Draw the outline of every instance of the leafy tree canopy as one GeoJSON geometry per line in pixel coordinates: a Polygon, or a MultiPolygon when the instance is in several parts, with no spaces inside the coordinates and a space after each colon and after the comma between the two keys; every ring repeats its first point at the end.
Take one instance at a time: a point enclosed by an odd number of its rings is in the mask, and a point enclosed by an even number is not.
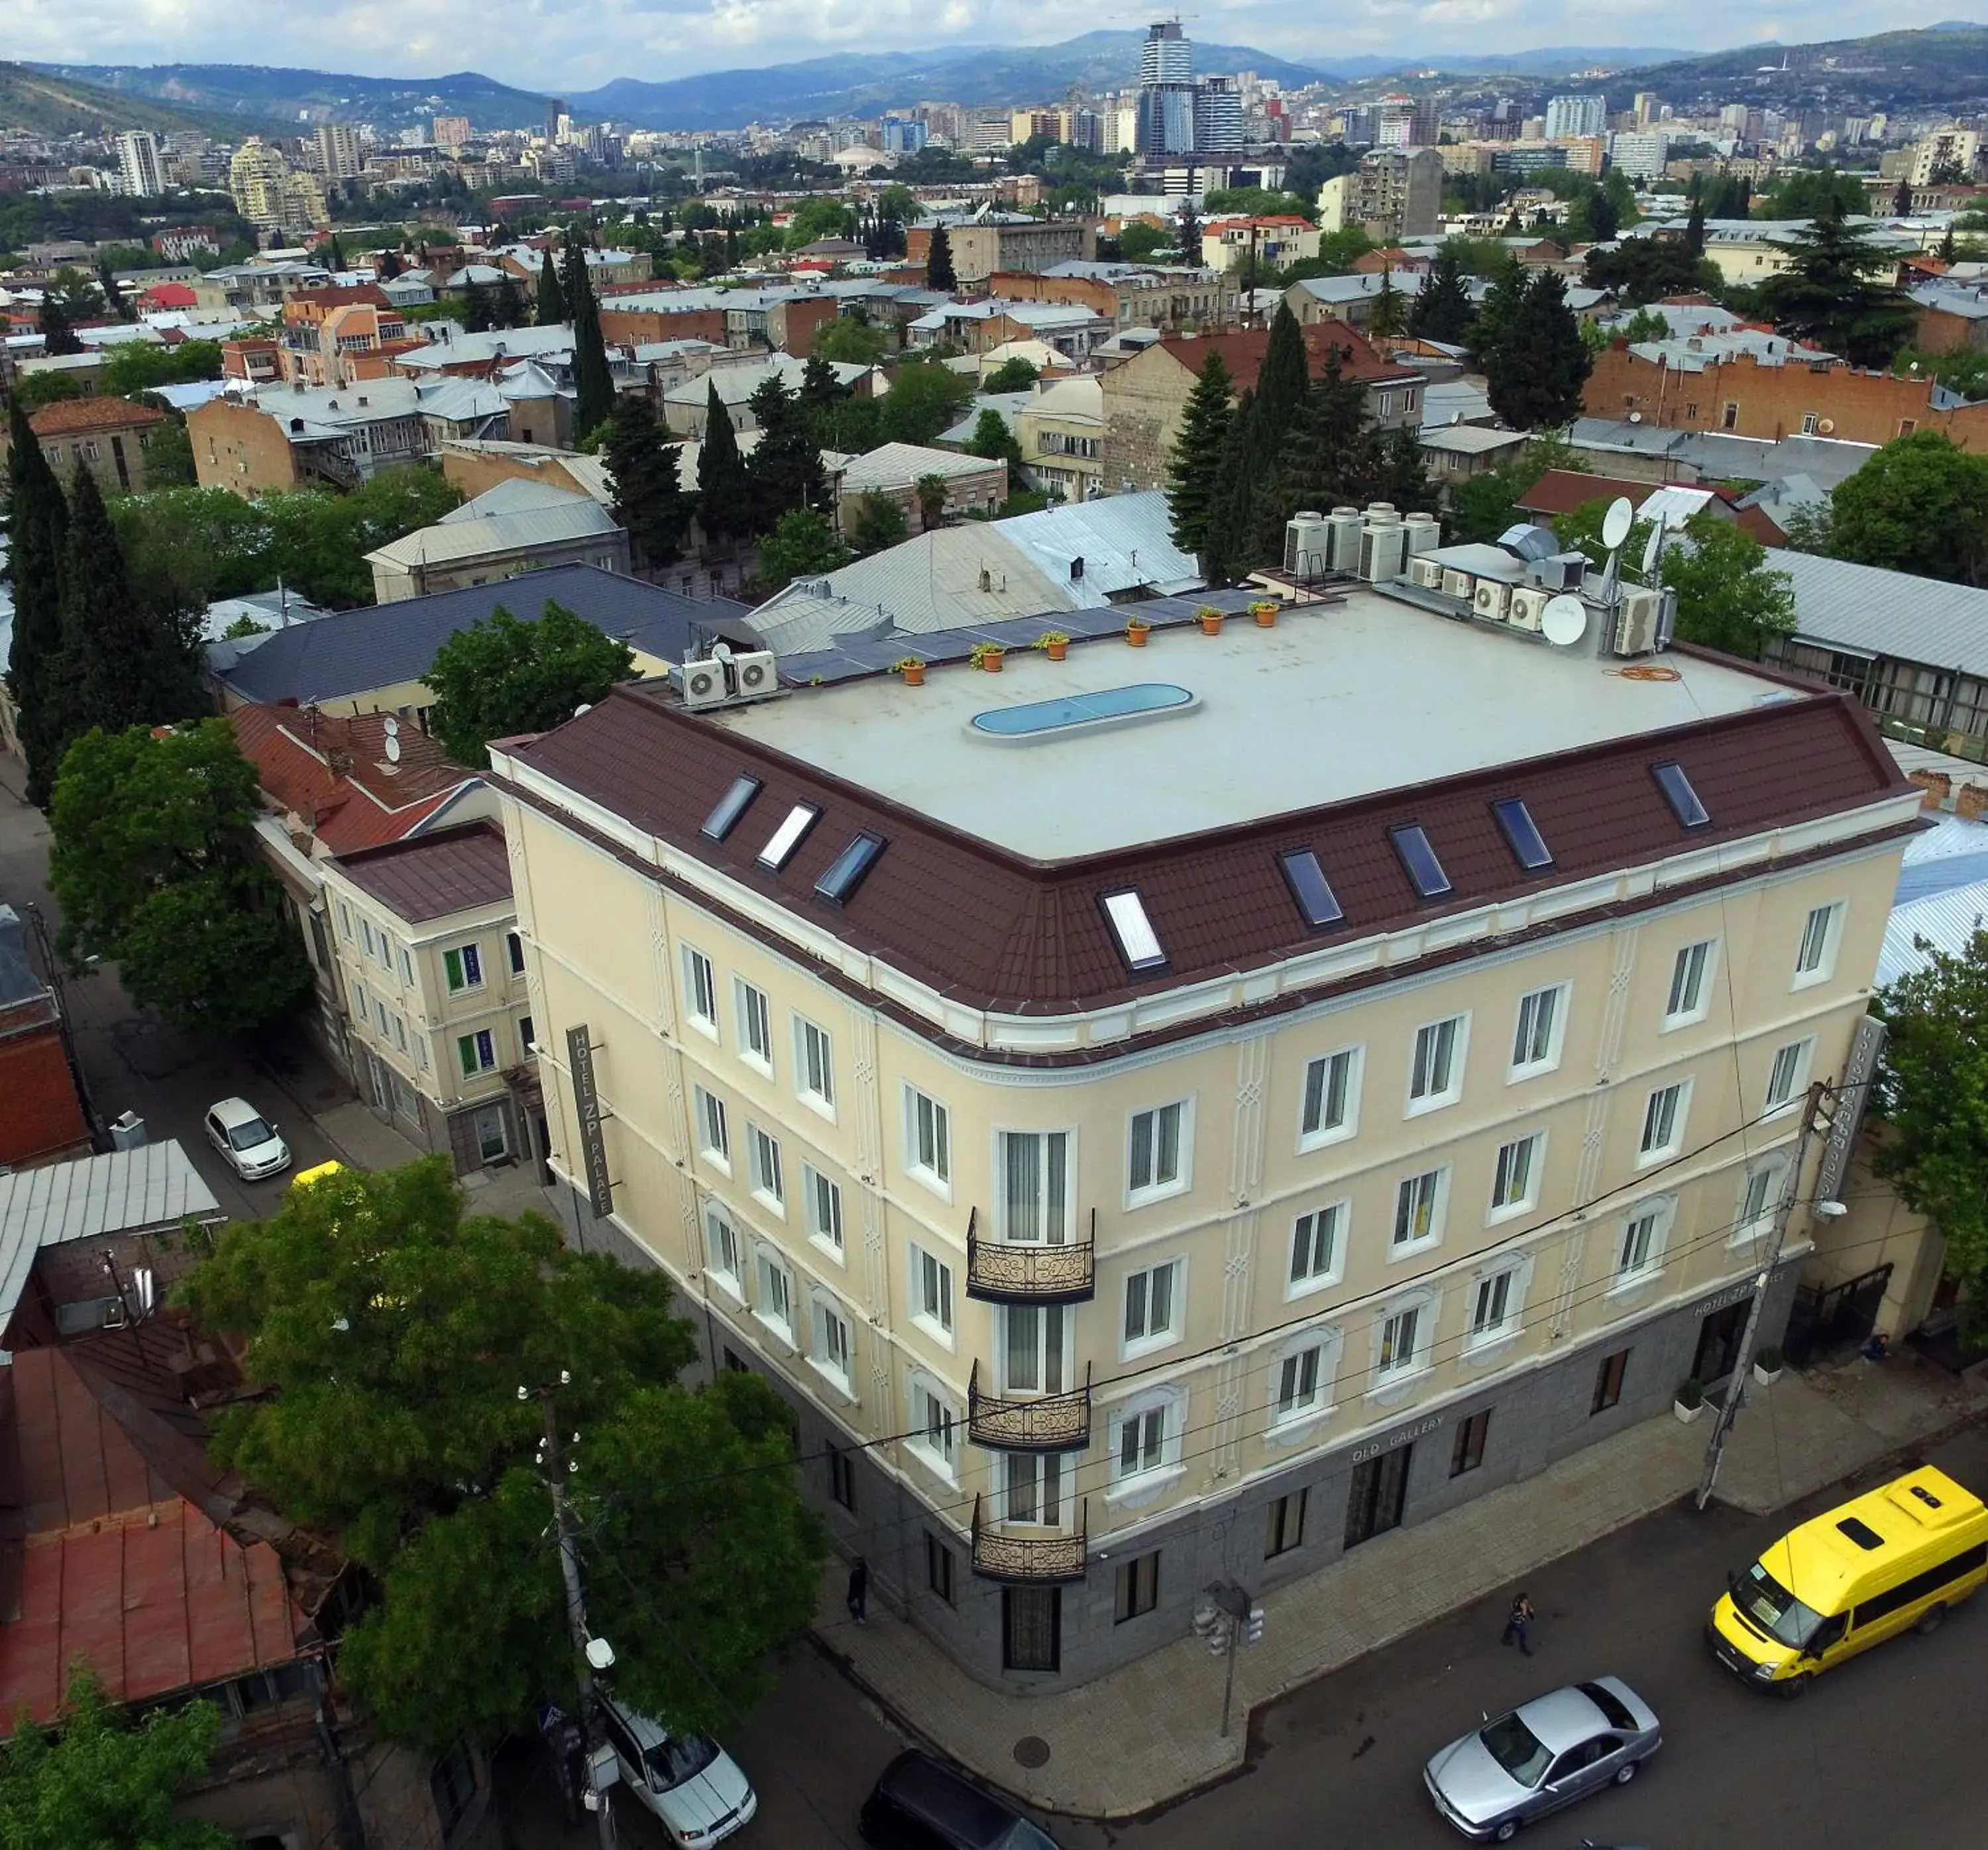
{"type": "Polygon", "coordinates": [[[974,394],[974,382],[938,362],[901,362],[891,375],[889,391],[881,401],[881,427],[883,440],[926,445],[955,421],[974,394]]]}
{"type": "Polygon", "coordinates": [[[424,678],[436,698],[431,725],[454,759],[472,767],[487,766],[489,739],[549,729],[571,717],[576,707],[600,701],[614,685],[631,676],[633,651],[564,607],[548,600],[537,621],[522,621],[500,604],[485,621],[455,634],[441,646],[424,678]]]}
{"type": "Polygon", "coordinates": [[[858,555],[866,555],[899,543],[909,536],[909,526],[904,513],[894,502],[877,493],[867,492],[858,498],[847,529],[850,543],[858,555]]]}
{"type": "Polygon", "coordinates": [[[835,363],[874,365],[881,361],[889,350],[889,338],[884,330],[852,315],[839,315],[823,323],[816,330],[813,342],[813,357],[835,363]]]}
{"type": "Polygon", "coordinates": [[[1008,421],[998,411],[990,407],[980,411],[966,448],[969,453],[989,459],[1005,460],[1012,471],[1019,469],[1023,461],[1019,445],[1008,421]]]}
{"type": "Polygon", "coordinates": [[[1804,234],[1784,248],[1791,259],[1787,269],[1763,280],[1756,290],[1761,308],[1781,332],[1844,357],[1854,366],[1884,368],[1915,332],[1915,312],[1909,300],[1889,283],[1872,279],[1892,272],[1893,258],[1873,245],[1862,231],[1849,227],[1839,210],[1818,213],[1804,234]]]}
{"type": "Polygon", "coordinates": [[[1923,431],[1894,440],[1833,491],[1828,551],[1838,558],[1965,584],[1988,584],[1988,458],[1961,449],[1942,432],[1923,431]]]}
{"type": "Polygon", "coordinates": [[[1123,226],[1117,241],[1120,258],[1128,263],[1142,264],[1150,262],[1161,252],[1172,250],[1174,241],[1172,234],[1156,226],[1136,220],[1123,226]]]}
{"type": "Polygon", "coordinates": [[[769,596],[796,579],[830,572],[847,563],[851,555],[823,515],[812,508],[796,507],[781,516],[773,529],[759,540],[759,580],[769,596]]]}
{"type": "Polygon", "coordinates": [[[1007,359],[982,379],[982,391],[989,393],[1008,393],[1028,391],[1040,377],[1040,370],[1027,360],[1016,355],[1007,359]]]}
{"type": "Polygon", "coordinates": [[[1457,483],[1450,492],[1450,510],[1454,543],[1494,543],[1511,526],[1526,518],[1518,512],[1516,503],[1548,470],[1592,473],[1584,455],[1550,435],[1533,438],[1520,456],[1457,483]]]}

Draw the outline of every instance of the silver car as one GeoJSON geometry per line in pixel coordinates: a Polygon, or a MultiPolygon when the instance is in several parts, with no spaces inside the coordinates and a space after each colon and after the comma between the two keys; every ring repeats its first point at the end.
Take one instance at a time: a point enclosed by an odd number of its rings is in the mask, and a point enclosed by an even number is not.
{"type": "Polygon", "coordinates": [[[1476,1842],[1507,1842],[1521,1827],[1610,1784],[1627,1784],[1662,1743],[1661,1726],[1653,1711],[1620,1679],[1608,1676],[1543,1695],[1450,1743],[1428,1761],[1425,1781],[1439,1812],[1465,1836],[1476,1842]]]}

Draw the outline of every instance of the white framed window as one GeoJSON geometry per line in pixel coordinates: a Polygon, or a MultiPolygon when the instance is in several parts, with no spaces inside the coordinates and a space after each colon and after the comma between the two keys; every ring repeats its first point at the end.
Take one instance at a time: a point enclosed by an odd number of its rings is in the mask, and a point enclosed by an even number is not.
{"type": "Polygon", "coordinates": [[[1192,1113],[1187,1101],[1178,1101],[1134,1113],[1129,1121],[1128,1138],[1127,1202],[1131,1206],[1182,1192],[1188,1185],[1192,1113]]]}
{"type": "Polygon", "coordinates": [[[354,1015],[357,1026],[364,1028],[370,1021],[369,1002],[366,991],[362,983],[354,978],[350,985],[354,1015]]]}
{"type": "Polygon", "coordinates": [[[472,1077],[495,1070],[497,1063],[493,1033],[485,1029],[458,1038],[458,1059],[463,1077],[472,1077]]]}
{"type": "Polygon", "coordinates": [[[483,982],[480,948],[473,942],[445,950],[443,959],[446,986],[451,994],[482,986],[483,982]]]}
{"type": "Polygon", "coordinates": [[[1000,1238],[1009,1243],[1065,1244],[1069,1240],[1074,1208],[1071,1198],[1073,1175],[1070,1158],[1070,1134],[1067,1131],[1001,1131],[996,1134],[1000,1238]]]}
{"type": "Polygon", "coordinates": [[[998,1485],[1002,1520],[1053,1528],[1063,1522],[1065,1462],[1061,1454],[1010,1453],[1002,1454],[998,1485]]]}
{"type": "MultiPolygon", "coordinates": [[[[1141,1395],[1114,1409],[1111,1415],[1109,1429],[1114,1486],[1126,1486],[1178,1472],[1184,1433],[1186,1397],[1182,1390],[1165,1388],[1141,1395]]],[[[1160,1488],[1151,1482],[1140,1487],[1160,1488]]]]}
{"type": "Polygon", "coordinates": [[[835,1098],[832,1040],[827,1030],[798,1014],[793,1022],[796,1060],[795,1083],[797,1097],[827,1117],[833,1118],[835,1098]]]}
{"type": "Polygon", "coordinates": [[[775,1212],[784,1215],[785,1193],[782,1152],[778,1140],[750,1120],[746,1125],[749,1183],[755,1196],[775,1212]]]}
{"type": "Polygon", "coordinates": [[[1351,1046],[1310,1060],[1306,1066],[1301,1105],[1299,1149],[1307,1151],[1351,1138],[1357,1131],[1360,1089],[1364,1061],[1364,1049],[1351,1046]]]}
{"type": "Polygon", "coordinates": [[[1516,1082],[1554,1071],[1560,1063],[1570,986],[1564,982],[1530,992],[1520,997],[1516,1023],[1509,1081],[1516,1082]]]}
{"type": "Polygon", "coordinates": [[[353,936],[352,919],[353,916],[345,902],[341,900],[336,903],[341,935],[350,941],[353,936]]]}
{"type": "Polygon", "coordinates": [[[1144,1353],[1178,1340],[1184,1318],[1182,1287],[1185,1261],[1178,1259],[1131,1273],[1125,1280],[1122,1327],[1123,1354],[1128,1356],[1144,1353]]]}
{"type": "Polygon", "coordinates": [[[1001,1307],[998,1326],[999,1380],[1002,1392],[1053,1395],[1066,1392],[1072,1385],[1070,1371],[1073,1353],[1073,1313],[1067,1307],[1012,1304],[1001,1307]]]}
{"type": "Polygon", "coordinates": [[[1466,1347],[1479,1349],[1517,1333],[1523,1298],[1523,1264],[1516,1262],[1503,1264],[1478,1277],[1472,1284],[1469,1300],[1469,1318],[1466,1347]]]}
{"type": "Polygon", "coordinates": [[[708,1269],[725,1287],[734,1297],[742,1301],[745,1295],[739,1234],[731,1223],[715,1206],[707,1208],[705,1216],[705,1245],[708,1269]]]}
{"type": "Polygon", "coordinates": [[[836,1300],[825,1293],[816,1292],[812,1297],[810,1359],[815,1367],[846,1393],[854,1394],[854,1341],[851,1324],[836,1300]]]}
{"type": "Polygon", "coordinates": [[[1462,1014],[1424,1025],[1416,1031],[1412,1057],[1406,1114],[1412,1116],[1454,1104],[1461,1096],[1469,1016],[1462,1014]]]}
{"type": "Polygon", "coordinates": [[[1826,981],[1833,973],[1844,910],[1841,901],[1814,908],[1808,912],[1797,949],[1791,988],[1800,989],[1826,981]]]}
{"type": "Polygon", "coordinates": [[[745,1061],[770,1077],[773,1071],[773,1050],[770,1022],[770,1006],[767,993],[741,978],[734,978],[738,1052],[745,1061]]]}
{"type": "Polygon", "coordinates": [[[955,1405],[930,1378],[915,1371],[911,1382],[908,1445],[928,1466],[950,1480],[955,1470],[961,1421],[955,1405]]]}
{"type": "Polygon", "coordinates": [[[1544,1155],[1545,1133],[1534,1131],[1501,1145],[1496,1154],[1487,1225],[1526,1212],[1537,1206],[1544,1155]]]}
{"type": "Polygon", "coordinates": [[[1390,1258],[1425,1248],[1441,1240],[1445,1213],[1449,1171],[1446,1165],[1401,1178],[1398,1183],[1390,1258]]]}
{"type": "Polygon", "coordinates": [[[409,1046],[404,1017],[397,1013],[391,1018],[397,1047],[404,1054],[407,1053],[409,1046]]]}
{"type": "Polygon", "coordinates": [[[1620,1286],[1653,1277],[1660,1268],[1675,1208],[1675,1197],[1637,1202],[1624,1218],[1621,1224],[1615,1258],[1614,1282],[1620,1286]]]}
{"type": "Polygon", "coordinates": [[[953,1272],[950,1265],[929,1250],[914,1245],[911,1249],[911,1300],[914,1319],[950,1346],[954,1331],[953,1272]]]}
{"type": "Polygon", "coordinates": [[[938,1192],[950,1196],[950,1113],[946,1107],[916,1087],[908,1084],[905,1089],[906,1169],[911,1175],[938,1192]]]}
{"type": "Polygon", "coordinates": [[[1375,1320],[1374,1374],[1376,1387],[1395,1385],[1428,1367],[1435,1316],[1435,1302],[1428,1294],[1422,1294],[1384,1307],[1375,1320]]]}
{"type": "Polygon", "coordinates": [[[1807,1087],[1815,1043],[1813,1037],[1782,1047],[1776,1051],[1770,1067],[1764,1103],[1765,1114],[1772,1115],[1793,1109],[1800,1102],[1807,1087]]]}
{"type": "Polygon", "coordinates": [[[844,1254],[842,1197],[840,1186],[811,1165],[803,1163],[802,1172],[804,1215],[809,1237],[840,1257],[844,1254]]]}
{"type": "Polygon", "coordinates": [[[1718,939],[1705,939],[1684,945],[1675,953],[1661,1030],[1668,1031],[1705,1020],[1709,1010],[1712,977],[1718,948],[1718,939]]]}
{"type": "Polygon", "coordinates": [[[710,959],[687,944],[682,947],[684,1002],[687,1017],[692,1025],[715,1039],[719,1033],[715,973],[710,959]]]}
{"type": "Polygon", "coordinates": [[[526,969],[524,949],[521,935],[514,930],[505,932],[505,937],[508,967],[510,974],[514,976],[523,976],[526,969]]]}
{"type": "MultiPolygon", "coordinates": [[[[363,951],[369,958],[377,955],[374,928],[370,920],[362,915],[360,920],[360,937],[363,951]]],[[[462,986],[459,981],[451,986],[458,987],[462,986]]]]}
{"type": "Polygon", "coordinates": [[[722,1100],[700,1086],[693,1091],[694,1117],[701,1155],[729,1175],[731,1170],[731,1152],[727,1108],[722,1100]]]}
{"type": "Polygon", "coordinates": [[[399,948],[398,955],[401,979],[404,987],[413,987],[415,979],[411,952],[407,946],[403,945],[399,948]]]}
{"type": "Polygon", "coordinates": [[[1336,1284],[1343,1275],[1351,1202],[1343,1199],[1298,1214],[1293,1222],[1286,1296],[1293,1297],[1336,1284]]]}
{"type": "Polygon", "coordinates": [[[1773,1230],[1790,1163],[1787,1152],[1780,1151],[1756,1160],[1747,1166],[1743,1178],[1739,1202],[1729,1244],[1736,1246],[1752,1241],[1773,1230]]]}
{"type": "Polygon", "coordinates": [[[1269,1373],[1270,1424],[1272,1431],[1310,1422],[1331,1412],[1336,1378],[1343,1342],[1337,1330],[1313,1327],[1291,1338],[1274,1356],[1269,1373]]]}
{"type": "Polygon", "coordinates": [[[776,1249],[762,1244],[756,1248],[754,1312],[759,1319],[791,1343],[793,1338],[792,1277],[776,1249]]]}
{"type": "Polygon", "coordinates": [[[1673,1157],[1682,1148],[1692,1081],[1688,1078],[1655,1090],[1647,1097],[1641,1129],[1638,1161],[1638,1167],[1673,1157]]]}

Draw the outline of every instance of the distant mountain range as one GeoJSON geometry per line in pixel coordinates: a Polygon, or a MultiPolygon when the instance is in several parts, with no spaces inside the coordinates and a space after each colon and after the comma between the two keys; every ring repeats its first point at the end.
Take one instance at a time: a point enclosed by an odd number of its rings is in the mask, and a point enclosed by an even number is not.
{"type": "Polygon", "coordinates": [[[1709,98],[1851,114],[1929,107],[1967,114],[1988,103],[1988,27],[1968,22],[1952,22],[1925,29],[1890,32],[1859,39],[1790,46],[1765,42],[1621,72],[1607,84],[1611,102],[1624,100],[1637,89],[1653,89],[1673,105],[1709,98]]]}
{"type": "Polygon", "coordinates": [[[272,126],[259,117],[250,122],[237,113],[224,117],[198,107],[183,107],[123,93],[48,69],[0,61],[0,127],[54,136],[141,129],[161,134],[194,130],[212,134],[236,134],[272,126]]]}
{"type": "Polygon", "coordinates": [[[1672,47],[1547,46],[1518,52],[1472,53],[1449,52],[1414,59],[1395,55],[1332,58],[1331,69],[1343,78],[1356,80],[1431,69],[1455,76],[1478,73],[1543,76],[1560,76],[1594,67],[1621,68],[1628,65],[1650,66],[1692,56],[1690,52],[1672,47]]]}

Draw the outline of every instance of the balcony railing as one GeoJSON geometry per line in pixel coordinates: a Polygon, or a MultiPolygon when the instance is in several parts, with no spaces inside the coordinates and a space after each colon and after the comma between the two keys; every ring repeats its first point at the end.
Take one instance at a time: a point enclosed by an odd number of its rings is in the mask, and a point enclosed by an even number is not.
{"type": "Polygon", "coordinates": [[[969,1376],[968,1437],[972,1442],[988,1449],[1006,1451],[1053,1452],[1082,1450],[1089,1445],[1091,1420],[1090,1368],[1087,1364],[1082,1386],[1063,1392],[1026,1397],[1000,1397],[982,1393],[978,1384],[979,1363],[976,1359],[969,1376]]]}
{"type": "Polygon", "coordinates": [[[1084,1578],[1087,1564],[1087,1504],[1080,1505],[1078,1528],[1074,1534],[1049,1534],[1005,1528],[984,1520],[982,1500],[976,1495],[972,1527],[972,1564],[974,1572],[983,1578],[1009,1583],[1043,1585],[1080,1581],[1084,1578]]]}
{"type": "Polygon", "coordinates": [[[977,1209],[969,1216],[966,1293],[970,1299],[999,1303],[1063,1304],[1088,1301],[1094,1296],[1095,1209],[1092,1212],[1089,1232],[1081,1242],[1013,1243],[983,1240],[977,1232],[977,1209]]]}

